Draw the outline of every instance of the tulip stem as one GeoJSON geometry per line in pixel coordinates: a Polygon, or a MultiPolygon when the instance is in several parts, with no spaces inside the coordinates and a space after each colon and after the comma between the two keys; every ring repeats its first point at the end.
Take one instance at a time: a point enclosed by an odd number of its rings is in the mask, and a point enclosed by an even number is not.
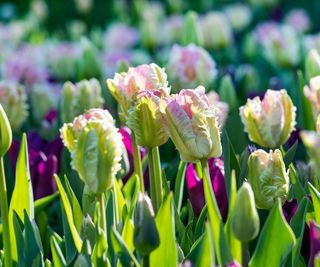
{"type": "Polygon", "coordinates": [[[145,191],[144,184],[142,166],[141,159],[138,145],[137,145],[134,132],[132,130],[132,134],[131,136],[132,140],[132,144],[134,155],[133,154],[134,160],[134,171],[139,177],[140,184],[140,188],[141,192],[143,192],[145,191]]]}
{"type": "Polygon", "coordinates": [[[106,218],[106,214],[105,197],[103,192],[102,194],[101,192],[99,201],[100,203],[100,221],[101,227],[103,230],[105,234],[106,239],[107,241],[107,229],[106,218]]]}
{"type": "Polygon", "coordinates": [[[0,169],[1,167],[0,174],[0,200],[2,221],[3,231],[4,256],[5,267],[6,266],[10,267],[12,266],[11,255],[11,250],[10,235],[9,226],[8,205],[7,194],[6,181],[4,169],[3,157],[1,157],[0,160],[0,169]]]}
{"type": "Polygon", "coordinates": [[[241,242],[242,252],[242,265],[243,267],[247,267],[249,262],[250,257],[248,249],[248,245],[247,242],[241,242]]]}
{"type": "Polygon", "coordinates": [[[150,188],[150,192],[152,203],[156,214],[159,209],[161,205],[162,199],[162,179],[160,158],[158,146],[153,148],[148,148],[148,158],[149,166],[150,188]]]}
{"type": "Polygon", "coordinates": [[[142,267],[149,267],[150,266],[149,259],[149,255],[147,255],[143,257],[142,263],[142,267]]]}

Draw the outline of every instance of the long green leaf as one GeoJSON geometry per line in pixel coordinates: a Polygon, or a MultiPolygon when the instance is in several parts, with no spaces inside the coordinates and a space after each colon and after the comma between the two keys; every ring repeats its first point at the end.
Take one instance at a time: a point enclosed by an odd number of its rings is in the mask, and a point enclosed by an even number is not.
{"type": "Polygon", "coordinates": [[[315,219],[318,224],[320,224],[320,194],[318,190],[309,182],[308,183],[308,187],[310,191],[312,199],[314,210],[315,215],[315,219]]]}
{"type": "Polygon", "coordinates": [[[57,241],[55,236],[53,235],[52,234],[50,241],[51,250],[52,256],[52,260],[55,267],[63,267],[67,266],[66,261],[62,252],[57,241]]]}
{"type": "Polygon", "coordinates": [[[17,260],[17,252],[16,245],[13,222],[13,212],[15,211],[20,218],[24,218],[24,209],[32,220],[34,217],[34,207],[32,186],[29,168],[28,151],[26,135],[23,134],[22,140],[17,161],[16,170],[15,185],[12,196],[10,204],[9,213],[9,225],[10,231],[12,256],[14,260],[17,260]]]}
{"type": "Polygon", "coordinates": [[[249,264],[250,267],[273,266],[282,266],[282,265],[289,254],[292,250],[296,242],[295,236],[292,230],[286,221],[283,215],[280,200],[278,200],[275,204],[270,213],[266,221],[262,230],[255,250],[251,260],[249,264]]]}
{"type": "Polygon", "coordinates": [[[176,243],[175,236],[175,227],[173,209],[172,196],[171,192],[165,199],[162,204],[160,208],[156,217],[156,225],[159,232],[160,242],[159,247],[150,254],[150,266],[162,266],[173,267],[177,266],[178,258],[176,243]]]}
{"type": "Polygon", "coordinates": [[[174,201],[177,208],[178,213],[180,212],[182,204],[184,188],[185,178],[185,174],[187,166],[187,163],[182,161],[180,161],[176,178],[175,182],[174,195],[174,201]]]}
{"type": "Polygon", "coordinates": [[[62,202],[66,215],[70,229],[71,232],[74,240],[74,242],[79,253],[80,252],[81,252],[82,245],[82,241],[76,227],[74,220],[71,204],[70,203],[66,192],[60,181],[59,177],[56,175],[55,174],[55,178],[58,189],[60,193],[62,202]]]}
{"type": "Polygon", "coordinates": [[[37,215],[39,213],[49,205],[55,200],[59,197],[59,193],[58,191],[54,193],[50,195],[49,195],[37,200],[34,202],[35,214],[37,215]]]}

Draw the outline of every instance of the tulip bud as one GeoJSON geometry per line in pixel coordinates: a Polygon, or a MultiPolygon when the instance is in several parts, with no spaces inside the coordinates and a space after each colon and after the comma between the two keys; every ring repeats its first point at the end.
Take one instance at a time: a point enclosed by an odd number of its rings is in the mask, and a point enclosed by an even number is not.
{"type": "Polygon", "coordinates": [[[248,99],[245,106],[240,107],[240,113],[241,119],[245,127],[245,131],[248,133],[250,141],[254,142],[263,147],[274,148],[281,146],[287,141],[292,131],[294,130],[296,122],[296,108],[285,90],[276,91],[272,90],[267,90],[267,91],[262,102],[258,96],[252,99],[248,99]]]}
{"type": "Polygon", "coordinates": [[[250,23],[252,19],[251,9],[247,6],[239,3],[240,4],[234,4],[228,5],[225,9],[226,16],[227,16],[234,30],[234,31],[239,32],[243,31],[250,23]]]}
{"type": "Polygon", "coordinates": [[[242,242],[248,242],[252,240],[257,236],[259,232],[260,224],[258,213],[256,207],[255,208],[254,194],[251,187],[249,183],[244,182],[242,186],[237,193],[234,206],[231,217],[231,222],[234,235],[242,242]]]}
{"type": "Polygon", "coordinates": [[[128,72],[120,73],[116,73],[113,79],[108,79],[107,82],[108,87],[111,93],[118,103],[119,107],[119,115],[122,122],[126,123],[128,112],[134,102],[135,102],[137,94],[142,91],[149,90],[156,90],[164,87],[169,95],[170,89],[168,87],[167,76],[164,70],[155,64],[148,65],[144,64],[136,67],[135,68],[131,67],[129,68],[128,72]]]}
{"type": "Polygon", "coordinates": [[[139,193],[138,201],[137,201],[134,218],[134,245],[137,251],[143,256],[148,255],[159,246],[160,242],[159,236],[154,216],[154,213],[150,198],[145,194],[139,193]]]}
{"type": "Polygon", "coordinates": [[[72,160],[71,162],[72,168],[78,172],[80,177],[87,186],[91,193],[96,194],[100,194],[112,186],[114,178],[121,166],[120,163],[122,155],[122,138],[114,124],[113,118],[107,110],[97,109],[89,109],[86,113],[75,118],[72,123],[64,124],[60,131],[61,131],[61,137],[65,145],[70,151],[72,160]]]}
{"type": "Polygon", "coordinates": [[[168,96],[165,90],[158,90],[156,91],[144,91],[138,96],[138,100],[136,104],[129,111],[127,122],[128,127],[132,129],[136,137],[137,144],[141,146],[150,148],[162,145],[168,140],[168,135],[166,131],[162,122],[162,116],[160,112],[161,96],[168,96]]]}
{"type": "Polygon", "coordinates": [[[312,108],[314,119],[318,119],[317,118],[320,113],[320,75],[318,76],[316,76],[310,79],[309,83],[309,87],[307,84],[304,88],[304,94],[309,101],[310,101],[312,108]]]}
{"type": "Polygon", "coordinates": [[[305,61],[305,67],[306,79],[309,80],[314,77],[320,75],[320,56],[317,50],[313,49],[308,53],[308,54],[305,61]]]}
{"type": "Polygon", "coordinates": [[[101,95],[101,87],[99,81],[93,78],[89,80],[83,80],[75,84],[70,82],[66,82],[63,87],[63,94],[61,104],[62,120],[65,122],[70,122],[77,116],[81,114],[87,110],[91,108],[99,108],[103,106],[104,101],[101,95]]]}
{"type": "Polygon", "coordinates": [[[184,45],[188,45],[192,43],[196,45],[202,46],[203,42],[203,38],[199,23],[198,22],[198,14],[192,11],[189,11],[185,16],[184,26],[183,30],[182,39],[182,44],[184,45]]]}
{"type": "Polygon", "coordinates": [[[200,86],[195,89],[187,89],[181,90],[179,94],[173,95],[167,99],[168,104],[165,108],[164,120],[166,128],[172,140],[180,154],[181,159],[186,162],[196,162],[202,159],[206,159],[220,156],[222,152],[220,137],[220,133],[218,125],[218,112],[215,107],[210,105],[207,96],[206,97],[204,87],[200,86]]]}
{"type": "Polygon", "coordinates": [[[0,103],[2,106],[10,123],[11,127],[14,131],[20,129],[22,125],[28,117],[28,113],[27,96],[24,87],[17,83],[13,82],[1,81],[0,84],[0,103]]]}
{"type": "Polygon", "coordinates": [[[220,93],[221,100],[229,104],[230,110],[235,110],[237,107],[237,97],[236,93],[235,88],[232,81],[230,76],[228,75],[227,75],[223,77],[221,81],[219,93],[220,93]]]}
{"type": "Polygon", "coordinates": [[[200,47],[191,44],[185,47],[182,47],[178,45],[174,45],[170,53],[168,67],[168,74],[173,87],[173,90],[177,92],[182,88],[191,88],[196,86],[200,84],[204,86],[208,86],[213,83],[217,75],[216,63],[215,62],[207,51],[200,47]]]}
{"type": "Polygon", "coordinates": [[[1,104],[0,105],[0,157],[3,157],[9,149],[11,145],[12,141],[12,133],[10,124],[5,112],[1,104]]]}
{"type": "Polygon", "coordinates": [[[278,148],[274,151],[270,150],[269,154],[262,149],[258,149],[252,153],[249,157],[248,162],[248,176],[250,184],[254,193],[255,201],[257,207],[263,209],[271,209],[279,197],[283,204],[288,197],[289,187],[289,171],[286,171],[281,152],[278,148]]]}

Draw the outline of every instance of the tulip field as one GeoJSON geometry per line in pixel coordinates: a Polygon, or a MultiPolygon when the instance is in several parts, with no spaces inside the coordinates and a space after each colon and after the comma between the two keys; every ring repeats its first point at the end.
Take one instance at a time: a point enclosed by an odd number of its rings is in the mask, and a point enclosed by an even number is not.
{"type": "Polygon", "coordinates": [[[0,2],[0,267],[216,267],[320,267],[320,1],[282,0],[47,0],[13,0],[0,2]]]}

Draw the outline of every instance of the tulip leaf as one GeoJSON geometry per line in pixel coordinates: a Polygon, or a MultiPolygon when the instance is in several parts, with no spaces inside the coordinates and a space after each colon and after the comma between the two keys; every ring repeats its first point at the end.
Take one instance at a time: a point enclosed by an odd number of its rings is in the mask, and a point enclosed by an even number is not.
{"type": "Polygon", "coordinates": [[[283,161],[284,161],[286,167],[287,167],[293,162],[298,146],[298,140],[296,140],[294,144],[290,147],[283,157],[283,161]]]}
{"type": "Polygon", "coordinates": [[[320,194],[318,190],[309,182],[308,183],[308,188],[309,188],[312,199],[314,210],[315,215],[315,219],[316,223],[320,224],[320,194]]]}
{"type": "Polygon", "coordinates": [[[180,161],[176,178],[175,182],[174,193],[174,201],[177,208],[178,213],[180,212],[182,204],[183,198],[184,186],[186,169],[187,167],[187,163],[182,161],[180,161]]]}
{"type": "Polygon", "coordinates": [[[137,199],[139,190],[139,176],[135,174],[133,174],[126,183],[122,189],[125,200],[126,205],[128,209],[128,215],[131,219],[134,209],[137,199]]]}
{"type": "Polygon", "coordinates": [[[249,267],[272,266],[282,266],[287,257],[292,250],[296,242],[295,236],[292,230],[286,221],[283,215],[280,200],[278,199],[271,210],[262,230],[255,250],[251,260],[249,263],[249,267]]]}
{"type": "Polygon", "coordinates": [[[134,244],[133,240],[134,234],[134,226],[132,221],[128,215],[125,220],[124,225],[122,232],[122,237],[128,248],[131,253],[133,253],[134,249],[134,244]]]}
{"type": "Polygon", "coordinates": [[[178,258],[176,245],[175,234],[175,227],[173,209],[172,196],[171,192],[164,200],[157,214],[156,219],[156,225],[159,232],[160,243],[159,247],[150,254],[150,266],[177,266],[178,258]]]}
{"type": "Polygon", "coordinates": [[[14,233],[13,218],[13,212],[15,211],[17,215],[22,219],[24,215],[24,211],[26,211],[29,217],[32,219],[34,218],[34,207],[32,186],[29,167],[28,150],[26,135],[27,134],[23,134],[22,140],[17,161],[16,169],[15,186],[12,195],[9,211],[9,223],[11,242],[11,247],[12,255],[13,259],[17,260],[17,254],[15,237],[14,233]]]}
{"type": "Polygon", "coordinates": [[[203,208],[197,221],[194,233],[194,239],[198,239],[203,232],[205,223],[205,220],[207,216],[207,212],[208,212],[206,204],[205,205],[203,208]]]}
{"type": "Polygon", "coordinates": [[[59,193],[58,191],[50,195],[44,197],[35,201],[34,203],[35,213],[36,215],[40,213],[42,211],[55,200],[59,197],[59,193]]]}
{"type": "Polygon", "coordinates": [[[309,199],[305,198],[300,202],[298,209],[295,214],[290,221],[290,224],[292,229],[295,234],[297,240],[296,244],[293,249],[292,254],[292,266],[296,267],[298,265],[302,243],[305,225],[305,220],[308,207],[308,200],[309,199]]]}
{"type": "Polygon", "coordinates": [[[80,251],[81,253],[82,241],[76,227],[72,210],[72,207],[70,203],[66,192],[61,182],[59,177],[56,175],[55,174],[55,178],[58,189],[60,193],[63,206],[64,210],[65,211],[69,227],[76,247],[79,253],[80,251]]]}
{"type": "Polygon", "coordinates": [[[123,217],[123,209],[125,205],[125,199],[122,192],[118,181],[114,181],[113,191],[114,191],[114,197],[115,215],[116,221],[118,224],[123,217]]]}
{"type": "Polygon", "coordinates": [[[67,266],[66,261],[60,247],[56,238],[53,234],[50,239],[50,243],[52,256],[52,260],[55,267],[62,267],[67,266]]]}
{"type": "Polygon", "coordinates": [[[116,254],[119,258],[120,262],[121,262],[122,266],[140,266],[134,255],[131,253],[126,244],[119,233],[116,231],[114,227],[112,227],[110,232],[112,245],[113,245],[113,248],[116,254]]]}

